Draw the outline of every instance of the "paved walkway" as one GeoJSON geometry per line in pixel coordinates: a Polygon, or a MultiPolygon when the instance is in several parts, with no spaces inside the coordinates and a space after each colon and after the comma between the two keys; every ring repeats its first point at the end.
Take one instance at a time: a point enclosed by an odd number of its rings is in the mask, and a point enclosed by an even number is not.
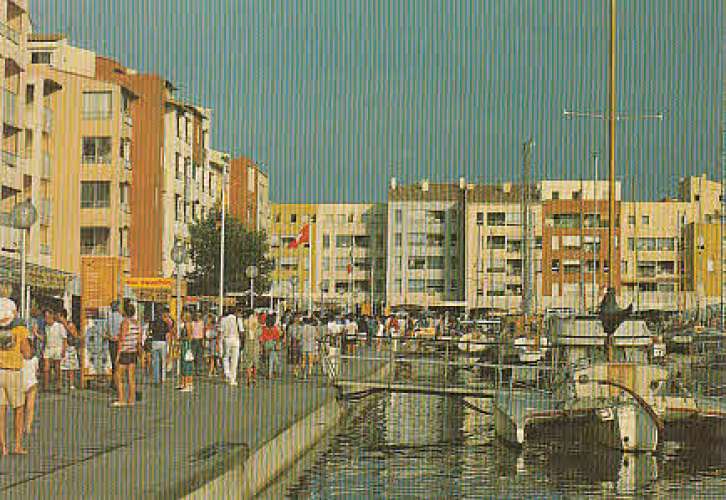
{"type": "MultiPolygon", "coordinates": [[[[34,423],[34,433],[26,438],[27,456],[0,457],[0,496],[12,498],[106,498],[175,497],[192,490],[219,474],[233,463],[239,463],[253,451],[334,396],[334,391],[318,378],[303,382],[287,377],[269,382],[263,378],[255,387],[231,387],[218,380],[196,379],[193,393],[181,393],[174,390],[174,381],[168,381],[163,387],[143,385],[143,400],[134,407],[111,408],[112,393],[99,390],[76,390],[66,394],[41,393],[34,423]]],[[[12,442],[11,423],[7,435],[12,442]]]]}

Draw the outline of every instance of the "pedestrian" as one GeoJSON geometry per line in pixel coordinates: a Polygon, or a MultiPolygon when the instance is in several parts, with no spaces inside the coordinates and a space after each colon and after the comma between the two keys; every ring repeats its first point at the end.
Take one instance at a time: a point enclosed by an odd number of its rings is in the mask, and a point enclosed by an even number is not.
{"type": "Polygon", "coordinates": [[[195,312],[193,316],[191,336],[191,347],[195,359],[194,363],[195,367],[195,374],[199,375],[203,373],[204,363],[204,356],[203,343],[204,339],[205,325],[199,312],[195,312]]]}
{"type": "Polygon", "coordinates": [[[214,315],[208,313],[205,324],[204,337],[208,375],[209,377],[213,377],[216,373],[216,366],[219,352],[217,339],[218,335],[218,326],[214,315]]]}
{"type": "Polygon", "coordinates": [[[65,356],[67,345],[67,334],[65,329],[61,323],[57,322],[55,313],[48,308],[45,312],[46,336],[45,349],[43,355],[44,360],[43,373],[44,386],[46,390],[50,390],[50,373],[51,369],[55,371],[56,377],[56,390],[60,391],[62,381],[61,368],[61,361],[65,356]]]}
{"type": "Polygon", "coordinates": [[[63,357],[60,364],[61,372],[66,374],[65,378],[68,380],[70,391],[75,389],[76,372],[80,369],[79,363],[78,351],[82,346],[82,341],[81,336],[73,322],[68,321],[66,309],[60,309],[57,314],[57,322],[62,325],[66,333],[66,340],[67,346],[63,357]]]}
{"type": "Polygon", "coordinates": [[[171,335],[167,320],[170,313],[165,309],[161,314],[157,316],[150,326],[152,383],[159,385],[167,380],[167,372],[166,370],[168,347],[171,335]]]}
{"type": "Polygon", "coordinates": [[[193,330],[193,320],[190,312],[185,313],[181,331],[180,348],[181,378],[180,385],[176,388],[182,392],[192,392],[193,388],[193,378],[195,357],[192,346],[193,330]]]}
{"type": "Polygon", "coordinates": [[[276,367],[279,363],[278,358],[278,352],[280,341],[280,333],[279,329],[275,323],[275,316],[272,315],[267,316],[265,325],[263,326],[261,340],[263,344],[268,361],[268,378],[271,380],[277,373],[276,367]]]}
{"type": "Polygon", "coordinates": [[[302,360],[302,351],[301,347],[302,341],[302,318],[298,316],[294,318],[293,322],[290,324],[288,338],[289,339],[288,348],[290,352],[289,362],[293,367],[293,373],[296,378],[300,375],[302,360]]]}
{"type": "Polygon", "coordinates": [[[13,411],[15,444],[14,449],[15,454],[23,455],[27,453],[21,444],[25,428],[24,413],[25,399],[23,389],[21,372],[23,365],[23,360],[29,360],[32,355],[29,344],[27,327],[22,324],[13,324],[18,312],[14,301],[8,298],[0,298],[0,448],[3,456],[9,455],[6,437],[6,418],[7,408],[9,404],[13,411]]]}
{"type": "Polygon", "coordinates": [[[124,318],[121,325],[118,340],[118,347],[116,355],[116,364],[117,368],[116,383],[118,397],[117,401],[113,402],[111,406],[118,407],[131,406],[135,405],[136,399],[136,385],[135,372],[138,356],[141,349],[141,337],[140,326],[138,322],[134,317],[136,312],[134,305],[129,303],[124,309],[124,318]],[[124,377],[127,377],[129,389],[127,398],[124,389],[124,377]]]}
{"type": "Polygon", "coordinates": [[[111,386],[114,387],[116,380],[116,375],[117,367],[116,362],[117,358],[119,337],[121,325],[124,319],[122,314],[119,309],[120,305],[119,301],[113,301],[111,304],[111,313],[109,317],[107,335],[109,349],[112,365],[112,371],[111,386]]]}
{"type": "Polygon", "coordinates": [[[240,343],[237,317],[234,313],[233,309],[229,308],[222,319],[220,325],[220,334],[222,345],[222,358],[224,374],[226,380],[230,386],[237,386],[237,373],[239,361],[240,343]]]}
{"type": "Polygon", "coordinates": [[[172,372],[174,364],[174,359],[172,355],[172,350],[175,346],[175,343],[177,339],[177,335],[176,322],[172,319],[170,310],[168,306],[165,306],[162,317],[166,325],[168,333],[167,338],[166,363],[164,368],[167,374],[172,372]]]}
{"type": "Polygon", "coordinates": [[[316,361],[317,341],[316,329],[311,319],[309,318],[305,318],[302,328],[302,341],[303,375],[307,380],[307,377],[312,375],[313,367],[316,361]]]}
{"type": "Polygon", "coordinates": [[[33,353],[31,347],[31,359],[23,359],[23,365],[21,371],[22,384],[25,397],[24,410],[24,431],[27,435],[31,433],[35,410],[38,385],[38,380],[37,375],[39,367],[39,358],[33,353]]]}
{"type": "Polygon", "coordinates": [[[260,355],[260,329],[257,317],[252,310],[247,315],[244,354],[244,366],[246,374],[246,382],[248,386],[256,383],[256,378],[260,355]]]}

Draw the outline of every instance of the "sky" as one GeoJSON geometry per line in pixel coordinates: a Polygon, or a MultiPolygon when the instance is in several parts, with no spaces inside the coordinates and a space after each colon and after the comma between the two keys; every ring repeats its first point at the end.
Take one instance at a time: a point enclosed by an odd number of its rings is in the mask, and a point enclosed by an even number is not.
{"type": "MultiPolygon", "coordinates": [[[[609,14],[607,2],[584,0],[309,0],[30,0],[29,8],[36,32],[67,34],[72,44],[115,58],[138,71],[159,73],[175,83],[182,98],[213,109],[212,147],[255,159],[269,172],[271,199],[276,202],[384,202],[391,176],[406,184],[427,178],[433,182],[456,182],[463,176],[470,182],[518,182],[522,171],[522,142],[533,139],[533,174],[539,178],[594,178],[593,152],[599,152],[599,177],[606,171],[607,151],[606,123],[596,118],[564,118],[563,109],[600,113],[607,109],[609,14]]],[[[617,109],[626,119],[618,121],[616,167],[625,197],[658,198],[674,194],[679,176],[704,174],[721,179],[720,128],[724,112],[724,2],[720,0],[620,0],[617,12],[617,109]],[[663,112],[663,121],[640,117],[663,112]]]]}

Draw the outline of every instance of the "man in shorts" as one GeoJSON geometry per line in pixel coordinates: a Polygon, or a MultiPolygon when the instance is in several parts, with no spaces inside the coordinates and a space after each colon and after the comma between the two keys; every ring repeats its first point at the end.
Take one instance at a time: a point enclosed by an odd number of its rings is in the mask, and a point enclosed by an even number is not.
{"type": "Polygon", "coordinates": [[[13,408],[15,441],[14,454],[27,454],[22,445],[22,440],[24,429],[24,396],[21,371],[24,359],[31,359],[31,353],[27,328],[22,324],[13,324],[17,313],[15,303],[10,299],[1,297],[0,302],[0,450],[3,456],[8,455],[8,448],[6,438],[6,417],[8,404],[13,408]]]}

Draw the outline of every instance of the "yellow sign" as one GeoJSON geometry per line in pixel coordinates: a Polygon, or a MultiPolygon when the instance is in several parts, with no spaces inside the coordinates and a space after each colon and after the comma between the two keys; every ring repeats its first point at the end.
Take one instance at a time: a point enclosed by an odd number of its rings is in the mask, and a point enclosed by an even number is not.
{"type": "Polygon", "coordinates": [[[127,278],[126,283],[129,287],[134,288],[157,289],[161,288],[166,289],[172,289],[175,285],[175,280],[171,278],[127,278]]]}

